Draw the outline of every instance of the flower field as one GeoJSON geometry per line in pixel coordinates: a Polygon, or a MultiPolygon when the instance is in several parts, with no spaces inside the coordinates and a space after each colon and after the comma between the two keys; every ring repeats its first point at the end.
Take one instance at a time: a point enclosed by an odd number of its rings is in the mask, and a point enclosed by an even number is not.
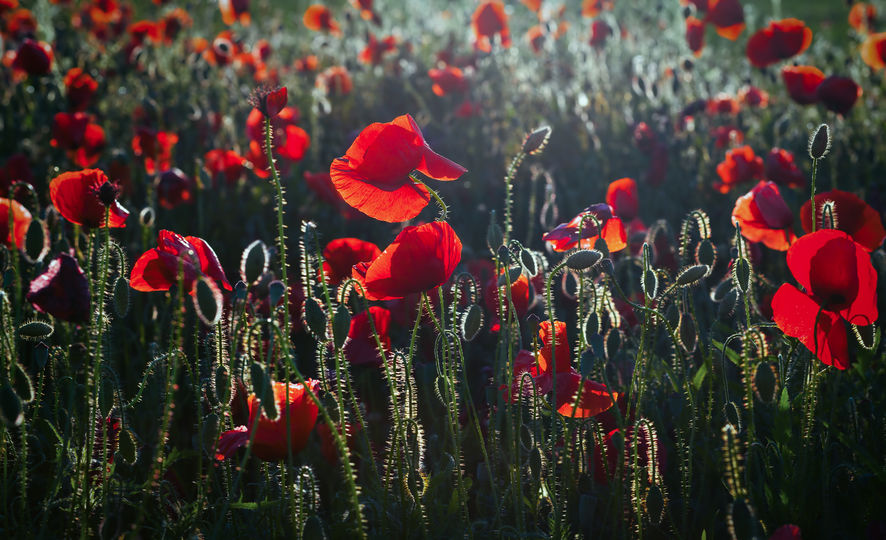
{"type": "Polygon", "coordinates": [[[0,535],[5,538],[774,538],[886,538],[886,364],[879,313],[886,309],[886,108],[886,3],[775,0],[292,0],[0,0],[0,535]]]}

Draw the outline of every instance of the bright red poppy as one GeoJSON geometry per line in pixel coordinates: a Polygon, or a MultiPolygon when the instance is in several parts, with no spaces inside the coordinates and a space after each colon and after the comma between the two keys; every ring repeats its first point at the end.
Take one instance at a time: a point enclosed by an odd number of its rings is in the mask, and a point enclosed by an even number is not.
{"type": "Polygon", "coordinates": [[[853,5],[848,16],[848,21],[851,27],[860,33],[866,34],[872,30],[876,21],[877,12],[875,6],[864,2],[858,2],[853,5]]]}
{"type": "Polygon", "coordinates": [[[192,191],[194,187],[193,181],[181,170],[177,168],[173,168],[160,174],[154,187],[157,194],[159,204],[164,208],[171,209],[176,207],[182,204],[191,203],[193,198],[192,191]]]}
{"type": "Polygon", "coordinates": [[[783,60],[790,58],[803,52],[808,48],[812,40],[812,32],[803,21],[793,18],[771,21],[767,27],[759,30],[749,39],[746,49],[746,54],[752,65],[762,68],[783,60]]]}
{"type": "MultiPolygon", "coordinates": [[[[361,311],[352,318],[347,339],[343,348],[346,358],[351,365],[373,366],[378,367],[382,365],[382,358],[378,350],[376,341],[366,311],[361,311]]],[[[391,350],[391,340],[388,333],[391,319],[391,311],[378,306],[370,306],[369,311],[376,331],[385,350],[391,350]]]]}
{"type": "Polygon", "coordinates": [[[841,115],[845,115],[850,111],[862,94],[862,89],[852,78],[840,76],[832,75],[823,80],[816,88],[816,93],[819,101],[828,109],[841,115]]]}
{"type": "Polygon", "coordinates": [[[738,148],[728,151],[724,160],[718,165],[716,169],[721,180],[714,182],[714,187],[722,193],[726,193],[733,187],[741,183],[747,182],[761,178],[763,173],[763,162],[762,158],[756,156],[750,146],[743,146],[738,148]]]}
{"type": "Polygon", "coordinates": [[[886,65],[886,32],[874,33],[869,35],[862,44],[861,49],[862,60],[870,67],[875,70],[883,69],[886,65]]]}
{"type": "Polygon", "coordinates": [[[89,287],[86,276],[74,257],[63,252],[50,262],[45,272],[34,278],[30,284],[26,299],[40,311],[47,313],[58,319],[76,323],[87,323],[91,316],[89,287]]]}
{"type": "Polygon", "coordinates": [[[763,177],[781,186],[800,188],[804,187],[806,183],[806,178],[795,162],[794,156],[786,150],[775,147],[767,155],[764,161],[764,168],[763,177]]]}
{"type": "Polygon", "coordinates": [[[351,276],[353,266],[362,262],[370,262],[380,255],[380,249],[373,243],[354,238],[340,238],[329,242],[323,251],[323,270],[327,283],[333,286],[337,286],[343,281],[351,276]]]}
{"type": "Polygon", "coordinates": [[[751,191],[737,200],[732,213],[732,224],[741,226],[742,236],[753,242],[761,242],[771,249],[782,251],[787,250],[796,237],[790,228],[793,222],[793,215],[781,196],[777,185],[772,182],[760,181],[751,191]]]}
{"type": "Polygon", "coordinates": [[[133,289],[144,292],[159,291],[166,291],[177,284],[180,271],[183,276],[184,291],[190,293],[197,278],[203,275],[218,281],[227,290],[232,290],[215,253],[209,245],[201,238],[190,236],[183,237],[171,231],[161,230],[158,234],[158,247],[146,251],[136,262],[131,270],[130,284],[133,289]]]}
{"type": "MultiPolygon", "coordinates": [[[[247,445],[252,437],[252,454],[264,461],[279,461],[287,458],[288,448],[294,453],[301,451],[307,444],[309,436],[315,425],[319,409],[307,392],[304,384],[288,384],[281,382],[273,382],[272,387],[278,413],[275,420],[268,418],[261,407],[260,400],[255,394],[251,394],[248,399],[249,418],[246,424],[220,434],[216,450],[216,459],[221,461],[230,457],[240,448],[247,445]]],[[[319,389],[319,382],[309,379],[305,381],[315,395],[319,389]]]]}
{"type": "Polygon", "coordinates": [[[430,201],[428,189],[410,179],[410,174],[416,170],[435,180],[448,181],[457,179],[467,170],[433,151],[426,142],[418,126],[409,114],[398,117],[389,123],[373,123],[361,132],[343,157],[337,158],[332,163],[330,172],[332,181],[342,198],[351,206],[373,218],[389,222],[400,222],[415,218],[430,201]]]}
{"type": "Polygon", "coordinates": [[[743,31],[745,26],[743,7],[738,0],[709,0],[706,14],[705,21],[713,25],[718,35],[730,40],[736,40],[743,31]]]}
{"type": "Polygon", "coordinates": [[[802,540],[802,535],[800,527],[792,524],[786,524],[775,530],[769,538],[769,540],[802,540]]]}
{"type": "Polygon", "coordinates": [[[542,0],[521,0],[521,4],[522,3],[531,11],[537,13],[541,10],[542,0]]]}
{"type": "Polygon", "coordinates": [[[60,112],[55,115],[53,119],[51,146],[65,150],[68,156],[77,166],[85,168],[92,166],[97,162],[106,143],[104,130],[96,124],[92,123],[90,117],[83,112],[67,113],[60,112]]]}
{"type": "MultiPolygon", "coordinates": [[[[853,240],[869,251],[877,249],[883,242],[886,233],[879,213],[873,208],[853,193],[840,190],[834,190],[815,194],[817,229],[823,228],[822,223],[822,209],[825,202],[830,201],[834,203],[835,228],[849,234],[853,240]]],[[[804,231],[809,232],[811,228],[811,203],[807,199],[800,211],[801,224],[804,231]]]]}
{"type": "Polygon", "coordinates": [[[498,34],[502,48],[510,48],[511,40],[507,16],[503,3],[499,0],[489,0],[480,4],[473,13],[471,23],[475,37],[475,48],[488,53],[492,51],[492,42],[498,34]]]}
{"type": "Polygon", "coordinates": [[[341,29],[337,22],[335,21],[329,8],[320,4],[313,4],[307,8],[303,16],[303,22],[306,27],[311,30],[321,32],[328,32],[336,36],[342,36],[341,29]]]}
{"type": "MultiPolygon", "coordinates": [[[[52,180],[49,187],[51,201],[60,214],[66,219],[72,223],[88,227],[104,227],[106,207],[99,198],[104,185],[111,185],[105,173],[98,169],[86,169],[82,170],[63,173],[52,180]]],[[[129,212],[117,201],[115,196],[109,207],[108,226],[114,228],[125,227],[125,222],[129,212]]]]}
{"type": "Polygon", "coordinates": [[[792,274],[806,292],[801,291],[793,285],[783,284],[776,293],[771,304],[775,322],[786,335],[797,338],[825,364],[844,370],[849,366],[849,357],[846,322],[861,326],[873,324],[877,319],[877,274],[871,263],[869,254],[847,234],[841,230],[823,229],[798,239],[787,253],[787,263],[792,274]]]}
{"type": "Polygon", "coordinates": [[[607,189],[606,202],[613,210],[614,214],[624,221],[632,221],[638,214],[638,191],[636,182],[631,178],[621,178],[610,183],[607,189]]]}
{"type": "Polygon", "coordinates": [[[178,142],[178,135],[168,132],[158,131],[139,125],[132,140],[131,145],[134,155],[143,159],[146,173],[152,175],[170,168],[172,147],[178,142]]]}
{"type": "Polygon", "coordinates": [[[16,201],[5,198],[0,198],[0,238],[6,246],[12,248],[14,238],[15,246],[21,248],[24,244],[24,240],[32,219],[30,212],[23,205],[16,201]],[[13,230],[9,231],[9,218],[10,204],[13,215],[13,230]]]}
{"type": "Polygon", "coordinates": [[[818,87],[825,78],[824,74],[818,69],[812,66],[787,66],[782,71],[782,77],[789,94],[792,99],[799,104],[804,105],[815,103],[819,100],[817,91],[818,87]]]}
{"type": "Polygon", "coordinates": [[[232,185],[240,179],[246,170],[247,160],[232,150],[215,149],[206,153],[204,157],[205,167],[213,179],[222,176],[228,185],[232,185]]]}
{"type": "Polygon", "coordinates": [[[432,83],[432,92],[436,95],[441,97],[450,94],[457,93],[461,94],[468,90],[468,83],[461,68],[447,66],[441,69],[429,69],[428,74],[432,83]]]}
{"type": "Polygon", "coordinates": [[[627,245],[626,231],[622,222],[618,217],[614,217],[611,206],[602,202],[588,207],[573,218],[570,222],[561,224],[543,236],[543,241],[548,242],[554,251],[559,252],[567,251],[576,247],[588,249],[593,249],[598,238],[602,238],[610,252],[616,252],[624,249],[627,245]],[[584,220],[584,228],[580,230],[582,222],[584,220]]]}
{"type": "Polygon", "coordinates": [[[352,274],[363,286],[367,300],[389,300],[402,298],[408,295],[432,290],[447,282],[461,259],[462,242],[448,223],[440,221],[434,221],[423,225],[406,227],[384,251],[371,262],[363,262],[354,266],[352,274]]]}
{"type": "Polygon", "coordinates": [[[245,26],[250,24],[251,18],[249,11],[249,0],[219,0],[219,6],[224,24],[231,27],[236,21],[245,26]]]}
{"type": "MultiPolygon", "coordinates": [[[[490,326],[491,332],[497,332],[500,328],[501,320],[507,319],[508,311],[510,305],[507,290],[505,285],[498,286],[498,278],[493,276],[488,280],[483,290],[483,297],[486,308],[493,316],[490,326]],[[499,312],[499,291],[501,295],[503,312],[499,312]]],[[[530,302],[530,284],[528,278],[521,274],[510,286],[510,298],[513,302],[517,319],[521,319],[526,315],[530,302]]]]}
{"type": "Polygon", "coordinates": [[[64,80],[68,102],[73,111],[81,111],[87,108],[93,97],[98,87],[97,81],[80,68],[75,67],[70,69],[66,74],[64,80]]]}
{"type": "Polygon", "coordinates": [[[388,54],[396,51],[397,41],[395,35],[388,36],[381,40],[377,39],[374,34],[369,33],[368,42],[367,46],[362,50],[357,59],[365,64],[376,65],[380,64],[384,56],[388,54]]]}
{"type": "Polygon", "coordinates": [[[705,35],[705,25],[703,21],[693,16],[688,16],[685,21],[686,25],[685,36],[686,42],[690,49],[696,57],[701,57],[705,43],[704,39],[705,35]]]}

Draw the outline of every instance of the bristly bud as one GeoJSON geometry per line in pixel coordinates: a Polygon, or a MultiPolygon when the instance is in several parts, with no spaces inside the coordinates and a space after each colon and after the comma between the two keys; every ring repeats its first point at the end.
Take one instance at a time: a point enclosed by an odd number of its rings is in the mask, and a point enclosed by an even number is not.
{"type": "Polygon", "coordinates": [[[771,403],[775,398],[778,387],[778,379],[776,371],[773,365],[765,361],[759,363],[755,371],[753,379],[753,387],[755,394],[759,400],[765,403],[771,403]]]}
{"type": "Polygon", "coordinates": [[[50,249],[50,237],[45,222],[39,219],[33,219],[28,227],[22,252],[26,260],[32,264],[42,261],[50,249]]]}
{"type": "Polygon", "coordinates": [[[113,289],[113,304],[116,315],[121,318],[125,316],[129,310],[130,296],[130,287],[129,280],[124,276],[118,276],[115,281],[113,289]]]}
{"type": "Polygon", "coordinates": [[[305,252],[310,256],[317,252],[317,236],[316,225],[311,221],[304,221],[302,224],[302,235],[305,252]]]}
{"type": "Polygon", "coordinates": [[[38,320],[34,320],[25,323],[18,328],[18,334],[21,339],[29,341],[38,341],[47,338],[52,335],[54,330],[53,326],[46,322],[38,320]]]}
{"type": "Polygon", "coordinates": [[[529,155],[535,155],[542,152],[549,140],[551,132],[551,128],[548,126],[544,126],[538,128],[527,135],[522,146],[522,152],[529,155]]]}
{"type": "Polygon", "coordinates": [[[194,306],[197,314],[201,321],[208,326],[214,326],[220,319],[223,309],[223,298],[220,290],[213,280],[201,275],[195,283],[195,293],[193,297],[194,306]]]}
{"type": "Polygon", "coordinates": [[[495,211],[493,210],[490,216],[490,222],[487,231],[486,239],[487,245],[492,253],[496,253],[498,249],[504,243],[504,234],[502,229],[495,220],[495,211]]]}
{"type": "Polygon", "coordinates": [[[476,337],[483,325],[483,311],[477,304],[470,304],[463,314],[460,321],[460,326],[461,336],[464,341],[471,341],[476,337]]]}
{"type": "Polygon", "coordinates": [[[650,300],[654,300],[657,295],[658,289],[658,275],[651,267],[643,272],[641,279],[641,288],[646,296],[650,300]]]}
{"type": "Polygon", "coordinates": [[[256,240],[245,248],[241,256],[240,271],[240,276],[242,281],[249,284],[255,284],[261,276],[267,271],[268,267],[269,255],[267,247],[261,240],[256,240]]]}
{"type": "Polygon", "coordinates": [[[268,283],[268,288],[269,306],[273,309],[278,305],[286,293],[286,289],[283,283],[277,279],[268,283]]]}
{"type": "Polygon", "coordinates": [[[334,313],[332,323],[332,329],[333,341],[336,348],[341,348],[348,336],[351,323],[351,315],[347,308],[344,304],[339,304],[334,313]]]}
{"type": "Polygon", "coordinates": [[[155,221],[155,213],[153,209],[149,207],[145,207],[140,211],[139,216],[139,220],[142,227],[149,228],[153,226],[155,221]]]}
{"type": "Polygon", "coordinates": [[[538,266],[533,254],[524,248],[521,248],[519,252],[520,263],[525,270],[529,277],[534,277],[538,272],[538,266]]]}
{"type": "Polygon", "coordinates": [[[583,249],[574,252],[567,257],[565,263],[567,267],[573,270],[580,271],[590,269],[602,260],[603,255],[600,251],[583,249]]]}
{"type": "Polygon", "coordinates": [[[707,265],[701,264],[698,265],[690,266],[681,271],[676,277],[675,284],[680,287],[684,287],[691,286],[697,283],[709,273],[710,269],[707,265]]]}
{"type": "Polygon", "coordinates": [[[98,197],[103,206],[108,207],[113,205],[120,193],[120,188],[116,185],[106,180],[98,189],[98,197]]]}
{"type": "Polygon", "coordinates": [[[697,263],[706,265],[712,268],[716,261],[716,249],[712,242],[707,237],[697,244],[695,256],[697,263]]]}
{"type": "Polygon", "coordinates": [[[826,124],[821,124],[812,135],[809,140],[808,147],[809,156],[814,160],[822,159],[828,154],[831,147],[831,136],[829,126],[826,124]]]}
{"type": "Polygon", "coordinates": [[[733,271],[733,279],[737,287],[741,292],[746,294],[750,290],[751,276],[751,267],[749,261],[743,257],[735,260],[733,271]]]}
{"type": "Polygon", "coordinates": [[[267,118],[274,118],[286,107],[288,99],[288,92],[286,87],[276,87],[264,85],[254,89],[249,98],[249,103],[260,111],[267,118]]]}
{"type": "Polygon", "coordinates": [[[835,202],[831,200],[827,200],[822,204],[821,211],[821,229],[838,229],[838,219],[835,202]]]}
{"type": "Polygon", "coordinates": [[[304,303],[304,309],[303,316],[306,326],[317,340],[323,342],[327,341],[326,333],[327,317],[317,300],[312,297],[307,297],[304,303]]]}

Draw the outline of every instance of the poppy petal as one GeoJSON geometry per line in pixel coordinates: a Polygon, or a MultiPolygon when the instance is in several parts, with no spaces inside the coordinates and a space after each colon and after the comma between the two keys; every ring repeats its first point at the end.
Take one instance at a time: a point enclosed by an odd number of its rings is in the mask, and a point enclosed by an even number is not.
{"type": "Polygon", "coordinates": [[[392,190],[387,190],[370,182],[369,178],[359,175],[349,162],[347,157],[335,159],[332,164],[330,173],[332,182],[338,192],[347,204],[365,214],[376,219],[389,222],[402,222],[416,217],[430,201],[429,191],[424,186],[410,182],[401,185],[392,190]]]}
{"type": "Polygon", "coordinates": [[[824,310],[811,298],[789,284],[783,284],[774,295],[771,305],[775,322],[786,335],[797,338],[825,364],[841,369],[846,369],[849,364],[847,332],[844,323],[837,314],[824,310]]]}
{"type": "Polygon", "coordinates": [[[187,236],[183,238],[194,247],[200,261],[201,271],[207,276],[212,278],[217,281],[221,282],[223,287],[227,290],[232,290],[232,286],[227,280],[220,263],[213,249],[202,239],[198,237],[187,236]]]}

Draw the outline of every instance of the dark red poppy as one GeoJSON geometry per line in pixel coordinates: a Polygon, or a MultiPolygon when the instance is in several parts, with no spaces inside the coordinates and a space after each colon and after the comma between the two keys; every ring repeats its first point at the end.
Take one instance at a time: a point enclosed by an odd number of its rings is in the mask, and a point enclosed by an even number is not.
{"type": "Polygon", "coordinates": [[[746,54],[752,65],[762,68],[783,60],[790,58],[803,52],[808,48],[812,40],[812,32],[803,21],[793,18],[771,21],[767,27],[759,30],[749,39],[746,49],[746,54]]]}
{"type": "Polygon", "coordinates": [[[70,322],[83,324],[88,322],[91,316],[89,287],[85,274],[73,257],[67,254],[63,253],[50,262],[45,272],[33,279],[25,299],[40,311],[47,313],[58,319],[70,322]]]}
{"type": "Polygon", "coordinates": [[[817,68],[810,66],[787,66],[782,71],[782,77],[790,97],[799,104],[804,105],[812,104],[817,102],[819,98],[817,92],[818,87],[825,78],[824,74],[817,68]]]}
{"type": "Polygon", "coordinates": [[[269,87],[260,87],[255,90],[252,97],[252,104],[264,117],[273,118],[277,116],[286,107],[288,99],[288,89],[284,86],[279,88],[269,87]]]}
{"type": "Polygon", "coordinates": [[[32,184],[34,179],[29,160],[25,154],[17,153],[8,157],[3,167],[0,167],[0,196],[6,196],[12,184],[18,181],[32,184]]]}
{"type": "Polygon", "coordinates": [[[69,104],[74,111],[81,111],[87,108],[98,87],[98,83],[87,73],[80,68],[75,68],[70,69],[67,73],[64,80],[69,104]]]}
{"type": "MultiPolygon", "coordinates": [[[[328,424],[321,422],[316,425],[316,432],[320,441],[320,450],[323,457],[329,464],[334,466],[339,464],[340,457],[332,432],[328,424]]],[[[360,462],[359,455],[356,451],[358,447],[358,440],[357,435],[361,432],[362,428],[359,423],[346,422],[343,435],[337,425],[336,428],[344,437],[347,445],[351,452],[352,457],[358,466],[360,462]]]]}
{"type": "Polygon", "coordinates": [[[251,17],[249,11],[249,6],[250,0],[219,0],[219,6],[224,24],[230,26],[239,21],[244,26],[249,25],[251,21],[251,17]]]}
{"type": "Polygon", "coordinates": [[[53,119],[52,134],[53,138],[50,142],[53,147],[57,147],[66,151],[69,158],[80,167],[86,168],[96,164],[105,145],[105,132],[101,127],[91,122],[90,116],[80,112],[72,113],[56,113],[53,119]]]}
{"type": "Polygon", "coordinates": [[[772,182],[760,181],[751,191],[737,200],[732,213],[732,224],[741,226],[741,233],[748,240],[754,242],[761,242],[771,249],[782,251],[787,250],[796,237],[790,228],[793,222],[793,215],[781,196],[777,185],[772,182]]]}
{"type": "Polygon", "coordinates": [[[396,37],[392,35],[380,40],[377,39],[374,34],[369,33],[368,42],[367,46],[362,50],[357,59],[365,64],[376,65],[380,64],[384,56],[388,54],[396,51],[396,46],[397,42],[396,37]]]}
{"type": "Polygon", "coordinates": [[[428,291],[436,288],[447,282],[461,259],[462,244],[455,232],[447,222],[435,221],[423,225],[406,227],[384,251],[370,263],[364,262],[355,265],[352,274],[363,286],[367,300],[388,300],[402,298],[410,294],[428,291]]]}
{"type": "MultiPolygon", "coordinates": [[[[272,420],[266,416],[259,399],[254,393],[248,397],[249,418],[247,423],[220,434],[216,450],[216,459],[220,461],[231,457],[238,449],[247,445],[252,437],[252,454],[264,461],[278,461],[286,459],[289,448],[294,453],[301,451],[307,444],[309,436],[315,425],[319,409],[307,392],[304,384],[288,384],[281,382],[273,382],[272,387],[278,413],[276,419],[272,420]]],[[[305,381],[315,395],[319,390],[319,382],[309,379],[305,381]]]]}
{"type": "MultiPolygon", "coordinates": [[[[510,304],[505,284],[499,287],[497,278],[493,276],[487,282],[483,290],[483,298],[487,310],[494,315],[490,325],[490,331],[495,332],[499,331],[501,321],[507,317],[510,304]],[[499,312],[499,293],[502,301],[503,312],[499,312]]],[[[526,315],[530,301],[530,284],[528,278],[524,275],[520,275],[510,286],[510,298],[513,302],[516,313],[517,320],[521,319],[526,315]]]]}
{"type": "Polygon", "coordinates": [[[601,19],[595,19],[591,24],[591,34],[589,42],[592,47],[599,48],[603,47],[612,34],[612,28],[601,19]]]}
{"type": "MultiPolygon", "coordinates": [[[[378,367],[382,365],[382,358],[379,353],[374,335],[366,311],[361,311],[352,318],[347,340],[344,345],[345,356],[351,365],[373,366],[378,367]]],[[[384,308],[377,306],[370,306],[369,312],[383,347],[387,352],[391,347],[391,340],[388,334],[391,317],[391,312],[384,308]]]]}
{"type": "Polygon", "coordinates": [[[711,131],[715,141],[714,143],[716,148],[723,148],[743,143],[744,135],[741,130],[734,126],[718,126],[711,131]]]}
{"type": "Polygon", "coordinates": [[[322,90],[325,94],[333,96],[344,96],[350,94],[353,89],[353,83],[349,72],[345,66],[331,66],[316,76],[316,87],[322,90]]]}
{"type": "Polygon", "coordinates": [[[626,231],[622,222],[618,217],[614,217],[611,206],[602,202],[587,207],[570,221],[559,225],[544,235],[543,240],[548,243],[554,251],[559,252],[567,251],[576,247],[588,249],[593,249],[598,238],[603,238],[610,252],[616,252],[624,249],[627,245],[626,231]],[[584,228],[580,230],[582,222],[584,220],[584,228]]]}
{"type": "Polygon", "coordinates": [[[705,25],[703,21],[693,16],[688,16],[685,21],[686,25],[685,36],[686,42],[690,49],[696,57],[700,57],[702,53],[705,44],[704,40],[705,34],[705,25]]]}
{"type": "Polygon", "coordinates": [[[738,96],[739,101],[744,104],[751,107],[758,107],[762,108],[767,106],[769,102],[769,94],[756,86],[749,85],[744,87],[739,91],[738,96]]]}
{"type": "Polygon", "coordinates": [[[848,17],[849,25],[859,33],[866,34],[874,28],[877,12],[875,6],[864,2],[859,2],[854,4],[850,10],[848,17]]]}
{"type": "Polygon", "coordinates": [[[37,34],[37,22],[36,18],[31,11],[25,8],[21,8],[4,15],[4,9],[0,6],[0,12],[3,16],[1,33],[15,41],[37,34]]]}
{"type": "MultiPolygon", "coordinates": [[[[103,185],[110,184],[106,175],[100,169],[86,169],[82,170],[63,173],[52,180],[50,184],[50,197],[54,206],[63,217],[72,223],[88,227],[104,227],[106,206],[100,200],[99,195],[103,185]]],[[[114,228],[125,227],[125,222],[129,212],[115,200],[109,207],[108,226],[114,228]]]]}
{"type": "Polygon", "coordinates": [[[526,36],[526,40],[529,44],[534,54],[539,55],[543,48],[545,40],[545,33],[543,28],[539,25],[535,25],[528,30],[526,36]]]}
{"type": "Polygon", "coordinates": [[[351,276],[353,266],[362,262],[370,262],[380,255],[380,249],[373,243],[354,238],[339,238],[330,242],[323,251],[323,270],[327,283],[333,286],[337,286],[343,281],[351,276]]]}
{"type": "Polygon", "coordinates": [[[429,69],[428,74],[432,82],[432,92],[438,96],[443,96],[454,93],[465,93],[468,89],[468,83],[461,68],[447,66],[441,69],[429,69]]]}
{"type": "Polygon", "coordinates": [[[145,20],[140,20],[128,26],[127,31],[130,34],[131,38],[130,46],[140,45],[149,39],[154,42],[158,42],[160,39],[159,28],[158,24],[153,21],[145,20]]]}
{"type": "Polygon", "coordinates": [[[155,191],[157,194],[159,204],[164,208],[171,209],[183,204],[191,203],[193,196],[193,182],[184,172],[177,168],[173,168],[160,174],[155,185],[155,191]]]}
{"type": "Polygon", "coordinates": [[[658,138],[656,134],[650,126],[645,122],[640,122],[634,127],[633,138],[635,146],[642,152],[646,154],[651,153],[653,150],[658,138]]]}
{"type": "Polygon", "coordinates": [[[330,172],[332,181],[342,198],[351,206],[373,218],[389,222],[400,222],[415,218],[429,202],[430,196],[427,189],[410,178],[410,174],[416,170],[435,180],[448,181],[457,179],[467,170],[433,151],[426,142],[418,126],[410,115],[403,115],[388,123],[373,123],[361,132],[343,157],[337,158],[332,163],[330,172]]]}
{"type": "Polygon", "coordinates": [[[475,37],[475,48],[488,53],[492,51],[492,42],[498,34],[502,48],[510,48],[511,41],[507,15],[503,3],[499,0],[488,0],[480,4],[473,13],[471,23],[475,37]]]}
{"type": "Polygon", "coordinates": [[[870,67],[875,70],[883,69],[886,65],[886,32],[874,33],[869,35],[862,44],[861,49],[862,60],[870,67]]]}
{"type": "Polygon", "coordinates": [[[713,115],[720,114],[733,116],[738,114],[741,109],[737,100],[727,94],[719,94],[716,96],[708,100],[706,104],[706,112],[713,115]]]}
{"type": "Polygon", "coordinates": [[[191,26],[193,22],[191,18],[185,10],[181,8],[176,8],[164,15],[162,19],[158,21],[159,33],[164,43],[171,45],[183,29],[191,26]]]}
{"type": "Polygon", "coordinates": [[[53,54],[52,47],[47,43],[30,39],[25,39],[19,47],[15,54],[12,64],[13,69],[27,74],[35,76],[48,74],[51,68],[53,60],[53,54]]]}
{"type": "Polygon", "coordinates": [[[767,155],[764,161],[764,170],[763,175],[766,179],[782,186],[801,188],[805,186],[806,182],[805,176],[796,164],[793,155],[786,150],[775,147],[767,155]]]}
{"type": "Polygon", "coordinates": [[[709,0],[705,22],[712,24],[719,36],[735,41],[743,31],[745,27],[743,8],[739,0],[709,0]]]}
{"type": "Polygon", "coordinates": [[[158,234],[158,246],[143,253],[133,266],[129,283],[133,289],[144,292],[159,291],[166,291],[178,283],[179,272],[183,275],[184,291],[190,293],[197,278],[204,275],[220,283],[227,290],[232,290],[214,251],[203,239],[191,236],[183,237],[171,231],[161,230],[158,234]]]}
{"type": "Polygon", "coordinates": [[[341,31],[340,27],[333,17],[331,12],[328,7],[320,4],[314,4],[307,8],[303,16],[303,22],[306,27],[311,30],[321,32],[328,32],[336,36],[341,36],[341,31]]]}
{"type": "Polygon", "coordinates": [[[246,170],[246,160],[238,154],[231,150],[215,149],[205,153],[204,160],[205,167],[213,179],[222,176],[228,185],[232,185],[240,179],[246,170]]]}
{"type": "MultiPolygon", "coordinates": [[[[845,232],[851,236],[853,240],[869,251],[877,249],[882,243],[886,234],[880,215],[877,211],[853,193],[840,190],[833,190],[816,194],[815,199],[817,225],[816,229],[822,228],[822,209],[825,202],[830,201],[834,203],[835,228],[845,232]]],[[[811,204],[807,199],[800,211],[801,224],[804,231],[808,233],[811,229],[811,204]]]]}
{"type": "Polygon", "coordinates": [[[870,261],[870,257],[866,250],[842,230],[822,229],[798,239],[788,251],[787,263],[792,274],[806,292],[802,292],[793,285],[783,284],[776,293],[771,303],[775,322],[786,335],[797,338],[825,364],[844,370],[849,366],[848,340],[846,322],[861,326],[873,324],[877,319],[877,274],[870,261]]]}
{"type": "Polygon", "coordinates": [[[482,105],[478,102],[466,98],[456,109],[454,115],[459,118],[469,118],[482,115],[482,105]]]}
{"type": "Polygon", "coordinates": [[[719,164],[716,169],[721,180],[714,182],[714,187],[722,193],[726,193],[733,187],[741,183],[747,182],[761,178],[763,173],[763,162],[762,158],[756,156],[750,146],[743,146],[738,148],[728,151],[724,161],[719,164]]]}
{"type": "Polygon", "coordinates": [[[638,214],[638,191],[636,182],[631,178],[621,178],[610,183],[607,189],[606,202],[613,210],[614,214],[624,221],[632,221],[638,214]]]}
{"type": "Polygon", "coordinates": [[[143,158],[146,174],[153,175],[160,171],[169,169],[171,164],[171,149],[178,141],[178,136],[173,133],[154,130],[143,126],[138,126],[132,140],[131,145],[134,155],[143,158]]]}
{"type": "Polygon", "coordinates": [[[862,89],[852,78],[840,76],[832,75],[822,80],[816,89],[817,99],[828,109],[842,115],[846,115],[855,104],[862,94],[862,89]]]}
{"type": "Polygon", "coordinates": [[[6,246],[12,248],[14,238],[15,246],[21,248],[24,244],[26,234],[32,219],[30,212],[19,202],[5,198],[0,198],[0,238],[6,246]],[[9,231],[9,217],[10,203],[12,208],[13,218],[13,230],[9,231]]]}
{"type": "Polygon", "coordinates": [[[646,178],[646,182],[653,186],[659,186],[666,178],[668,168],[669,158],[668,145],[658,142],[653,145],[650,155],[650,158],[647,170],[646,178]]]}

